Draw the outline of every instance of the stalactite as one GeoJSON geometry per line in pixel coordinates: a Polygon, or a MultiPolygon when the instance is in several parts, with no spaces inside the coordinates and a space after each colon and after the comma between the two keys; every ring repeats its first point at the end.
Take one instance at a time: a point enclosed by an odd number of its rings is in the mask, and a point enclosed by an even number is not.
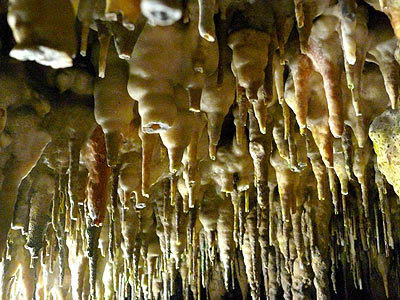
{"type": "Polygon", "coordinates": [[[95,298],[96,296],[96,288],[97,266],[99,252],[98,247],[98,238],[100,233],[100,229],[94,226],[89,225],[86,232],[87,238],[87,244],[88,250],[87,248],[88,253],[87,254],[89,258],[89,268],[90,276],[89,274],[90,288],[90,293],[91,297],[95,298]]]}
{"type": "Polygon", "coordinates": [[[104,136],[101,127],[97,127],[88,141],[87,150],[85,154],[85,158],[89,172],[88,176],[89,178],[87,185],[87,203],[89,214],[95,226],[99,226],[103,221],[105,217],[107,204],[108,192],[107,185],[108,187],[108,180],[110,176],[110,171],[106,161],[106,150],[104,136]]]}
{"type": "Polygon", "coordinates": [[[30,202],[31,194],[31,187],[33,182],[33,178],[31,176],[27,176],[22,182],[19,189],[18,194],[14,216],[12,225],[12,229],[20,229],[24,235],[27,231],[29,219],[30,202]]]}
{"type": "Polygon", "coordinates": [[[398,229],[400,205],[398,88],[399,84],[399,5],[391,1],[365,0],[256,0],[252,1],[210,0],[54,0],[10,0],[7,8],[0,4],[4,18],[0,37],[0,299],[145,299],[194,298],[310,299],[353,298],[355,294],[374,299],[397,297],[399,276],[398,229]],[[74,17],[80,41],[79,46],[75,37],[74,17]],[[22,61],[35,60],[39,65],[22,61]]]}
{"type": "Polygon", "coordinates": [[[98,75],[101,79],[105,77],[107,59],[109,46],[111,39],[111,34],[105,24],[100,21],[97,21],[96,23],[98,30],[98,36],[100,47],[99,51],[98,66],[98,75]]]}
{"type": "Polygon", "coordinates": [[[271,148],[272,132],[270,131],[264,135],[259,131],[258,125],[256,122],[254,114],[250,110],[249,117],[249,150],[252,157],[255,173],[255,177],[257,192],[257,202],[261,209],[265,209],[268,205],[268,164],[271,148]]]}
{"type": "Polygon", "coordinates": [[[39,174],[33,184],[32,188],[31,203],[30,208],[26,247],[30,250],[32,258],[38,258],[39,253],[42,248],[44,235],[48,224],[50,212],[51,202],[53,198],[55,184],[54,183],[54,179],[43,166],[42,168],[38,170],[39,174]]]}

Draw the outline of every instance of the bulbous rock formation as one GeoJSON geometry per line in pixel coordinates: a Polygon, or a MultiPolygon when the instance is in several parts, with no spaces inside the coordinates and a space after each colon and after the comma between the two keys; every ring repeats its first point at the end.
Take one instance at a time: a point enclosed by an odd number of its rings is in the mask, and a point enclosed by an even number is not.
{"type": "Polygon", "coordinates": [[[399,165],[397,161],[399,152],[397,148],[399,144],[397,141],[398,138],[399,118],[397,111],[388,110],[374,120],[369,129],[369,135],[373,143],[375,152],[377,156],[377,162],[379,169],[393,187],[396,193],[400,194],[400,184],[398,176],[399,172],[397,169],[399,165]]]}

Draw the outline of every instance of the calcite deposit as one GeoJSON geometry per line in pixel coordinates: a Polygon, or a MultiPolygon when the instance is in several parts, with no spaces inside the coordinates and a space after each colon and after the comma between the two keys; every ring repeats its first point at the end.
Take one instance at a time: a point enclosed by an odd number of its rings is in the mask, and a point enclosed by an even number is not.
{"type": "Polygon", "coordinates": [[[400,117],[399,104],[400,70],[400,1],[390,0],[0,0],[0,299],[212,299],[400,299],[400,117]]]}

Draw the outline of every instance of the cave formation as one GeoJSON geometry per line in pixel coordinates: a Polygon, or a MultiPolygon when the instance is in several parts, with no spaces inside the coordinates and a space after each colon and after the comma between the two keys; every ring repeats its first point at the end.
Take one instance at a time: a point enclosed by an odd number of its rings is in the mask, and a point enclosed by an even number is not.
{"type": "Polygon", "coordinates": [[[400,0],[0,0],[0,299],[296,299],[400,299],[400,122],[399,99],[400,65],[400,0]]]}

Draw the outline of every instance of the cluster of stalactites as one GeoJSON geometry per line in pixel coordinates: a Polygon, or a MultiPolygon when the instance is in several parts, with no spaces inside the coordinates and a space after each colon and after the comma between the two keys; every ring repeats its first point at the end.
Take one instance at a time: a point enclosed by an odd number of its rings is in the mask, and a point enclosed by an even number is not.
{"type": "Polygon", "coordinates": [[[394,1],[337,1],[151,0],[9,0],[7,19],[16,43],[9,57],[1,57],[0,84],[0,209],[1,299],[50,299],[125,299],[167,299],[180,290],[184,297],[219,299],[227,293],[240,292],[244,300],[249,293],[253,299],[302,298],[329,299],[333,292],[345,297],[357,289],[376,297],[399,297],[400,258],[398,248],[400,237],[398,164],[400,151],[397,147],[400,135],[398,42],[400,9],[394,1]],[[81,66],[73,66],[78,46],[74,25],[76,18],[79,22],[81,66]],[[25,64],[16,60],[31,60],[58,70],[25,64]],[[98,76],[91,76],[91,66],[95,67],[98,76]]]}

